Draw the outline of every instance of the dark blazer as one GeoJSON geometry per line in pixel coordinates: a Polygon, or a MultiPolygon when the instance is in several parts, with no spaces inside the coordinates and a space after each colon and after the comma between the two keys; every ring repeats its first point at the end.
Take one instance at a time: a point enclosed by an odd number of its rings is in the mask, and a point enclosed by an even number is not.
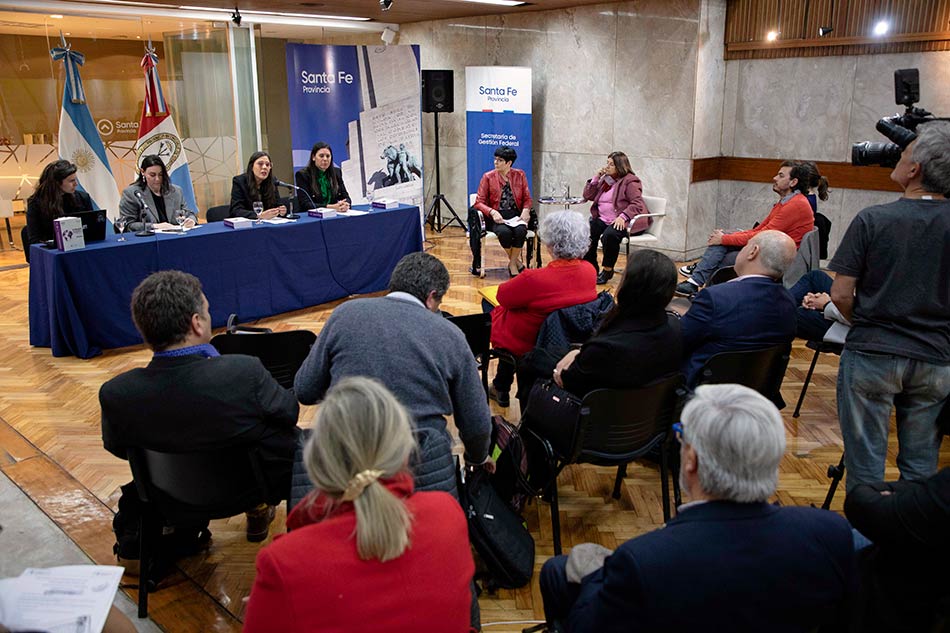
{"type": "Polygon", "coordinates": [[[694,385],[702,365],[713,355],[720,352],[753,349],[792,342],[796,331],[796,306],[792,297],[780,282],[765,277],[747,277],[709,287],[701,291],[694,297],[691,307],[681,321],[683,348],[683,371],[690,386],[694,385]]]}
{"type": "Polygon", "coordinates": [[[199,451],[232,446],[259,445],[271,491],[286,495],[289,490],[291,466],[296,443],[299,406],[292,392],[281,387],[257,358],[241,355],[226,355],[214,358],[191,355],[181,357],[153,358],[147,367],[130,370],[102,384],[99,394],[104,449],[124,460],[129,446],[168,451],[199,451]]]}
{"type": "MultiPolygon", "coordinates": [[[[34,197],[28,201],[26,217],[30,243],[42,243],[54,239],[53,218],[44,217],[39,203],[34,197]]],[[[77,212],[93,210],[93,204],[90,196],[85,192],[77,189],[74,193],[72,198],[64,195],[63,205],[64,207],[62,217],[68,216],[77,212]]]]}
{"type": "Polygon", "coordinates": [[[658,378],[672,374],[679,370],[681,354],[679,319],[662,311],[655,316],[626,319],[616,319],[582,346],[579,353],[570,367],[562,372],[561,377],[564,387],[580,397],[598,388],[630,388],[645,385],[658,378]]]}
{"type": "Polygon", "coordinates": [[[852,631],[903,631],[912,632],[932,630],[937,602],[950,596],[950,585],[946,578],[950,563],[950,469],[946,468],[924,481],[901,481],[859,485],[848,493],[845,503],[846,516],[855,528],[871,540],[873,545],[859,552],[858,560],[861,584],[852,621],[852,631]],[[881,491],[889,491],[890,495],[882,496],[881,491]]]}
{"type": "MultiPolygon", "coordinates": [[[[230,217],[243,217],[251,219],[256,219],[256,215],[253,210],[253,201],[251,197],[246,174],[240,174],[232,178],[232,185],[230,207],[230,217]]],[[[279,206],[283,203],[278,195],[276,199],[275,205],[279,206]]],[[[265,210],[269,207],[265,201],[264,206],[265,210]]]]}
{"type": "Polygon", "coordinates": [[[569,632],[683,632],[708,631],[791,633],[812,631],[818,623],[841,620],[843,604],[853,589],[854,573],[852,535],[848,523],[835,513],[804,507],[778,507],[762,503],[743,504],[713,500],[684,510],[664,527],[626,542],[607,558],[603,567],[583,578],[578,597],[569,614],[569,632]]]}
{"type": "Polygon", "coordinates": [[[335,174],[340,186],[336,196],[331,195],[331,199],[325,200],[319,190],[315,191],[312,188],[312,184],[309,179],[305,170],[298,170],[295,174],[295,184],[306,192],[306,196],[298,191],[297,194],[297,208],[302,211],[323,207],[344,200],[350,203],[352,202],[344,183],[341,169],[335,165],[331,165],[330,169],[335,174]]]}
{"type": "MultiPolygon", "coordinates": [[[[126,231],[140,231],[144,229],[143,222],[139,221],[142,215],[141,203],[135,195],[138,191],[141,195],[146,207],[145,222],[154,223],[160,222],[154,196],[148,188],[132,184],[123,191],[119,206],[121,216],[127,219],[126,231]]],[[[169,190],[164,196],[166,216],[169,223],[177,225],[178,221],[176,215],[177,210],[186,209],[189,217],[197,223],[197,216],[193,210],[187,209],[182,190],[179,186],[169,183],[169,190]]]]}

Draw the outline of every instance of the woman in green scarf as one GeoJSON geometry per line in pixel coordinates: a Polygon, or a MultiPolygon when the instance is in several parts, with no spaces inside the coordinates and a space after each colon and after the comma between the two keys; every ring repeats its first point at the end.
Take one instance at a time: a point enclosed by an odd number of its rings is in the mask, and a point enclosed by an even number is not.
{"type": "Polygon", "coordinates": [[[351,200],[343,182],[341,169],[333,164],[332,150],[328,144],[323,142],[317,142],[312,148],[308,166],[295,173],[295,183],[302,191],[298,191],[298,208],[305,210],[324,207],[342,212],[346,212],[350,208],[351,200]]]}

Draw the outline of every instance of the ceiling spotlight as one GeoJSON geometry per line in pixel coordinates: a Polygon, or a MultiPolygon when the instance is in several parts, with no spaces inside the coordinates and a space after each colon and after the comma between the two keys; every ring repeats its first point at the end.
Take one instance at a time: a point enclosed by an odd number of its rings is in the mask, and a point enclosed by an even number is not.
{"type": "Polygon", "coordinates": [[[387,46],[393,43],[397,35],[396,31],[388,27],[385,27],[381,34],[381,39],[387,46]]]}
{"type": "Polygon", "coordinates": [[[824,37],[829,34],[835,30],[830,26],[823,26],[818,29],[818,37],[824,37]]]}
{"type": "Polygon", "coordinates": [[[773,42],[777,40],[779,34],[778,31],[773,30],[768,32],[766,36],[766,40],[770,42],[773,42]]]}
{"type": "Polygon", "coordinates": [[[379,0],[380,7],[382,11],[387,11],[391,9],[394,0],[379,0]]]}
{"type": "Polygon", "coordinates": [[[873,30],[874,35],[878,36],[882,36],[888,33],[890,25],[886,20],[881,20],[876,23],[873,30]]]}
{"type": "Polygon", "coordinates": [[[234,10],[231,14],[231,20],[236,26],[240,26],[242,22],[242,17],[240,13],[239,8],[235,5],[234,10]]]}

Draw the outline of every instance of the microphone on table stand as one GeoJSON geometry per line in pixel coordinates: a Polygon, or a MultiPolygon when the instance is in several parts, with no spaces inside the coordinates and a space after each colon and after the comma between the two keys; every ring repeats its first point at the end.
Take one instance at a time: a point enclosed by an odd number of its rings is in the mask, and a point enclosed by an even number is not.
{"type": "Polygon", "coordinates": [[[154,236],[155,235],[154,231],[149,229],[146,220],[148,208],[140,191],[135,191],[134,194],[138,199],[141,205],[139,218],[143,228],[134,234],[138,237],[154,236]]]}
{"type": "MultiPolygon", "coordinates": [[[[287,183],[279,180],[275,180],[276,185],[286,187],[294,190],[303,192],[306,196],[310,203],[312,208],[317,208],[308,192],[304,189],[293,184],[287,183]]],[[[289,219],[296,219],[298,216],[294,213],[292,207],[290,212],[285,217],[289,219]]]]}

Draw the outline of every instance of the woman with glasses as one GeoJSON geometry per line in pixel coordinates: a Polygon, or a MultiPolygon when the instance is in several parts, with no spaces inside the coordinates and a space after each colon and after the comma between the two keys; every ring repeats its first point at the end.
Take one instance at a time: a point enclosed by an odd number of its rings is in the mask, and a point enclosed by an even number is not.
{"type": "Polygon", "coordinates": [[[553,378],[558,385],[581,397],[591,391],[601,388],[627,388],[641,386],[679,371],[681,352],[681,341],[678,319],[666,313],[665,308],[672,299],[677,280],[676,266],[667,256],[652,250],[637,250],[629,258],[616,295],[616,303],[592,338],[579,349],[571,351],[560,360],[553,372],[553,378]]]}

